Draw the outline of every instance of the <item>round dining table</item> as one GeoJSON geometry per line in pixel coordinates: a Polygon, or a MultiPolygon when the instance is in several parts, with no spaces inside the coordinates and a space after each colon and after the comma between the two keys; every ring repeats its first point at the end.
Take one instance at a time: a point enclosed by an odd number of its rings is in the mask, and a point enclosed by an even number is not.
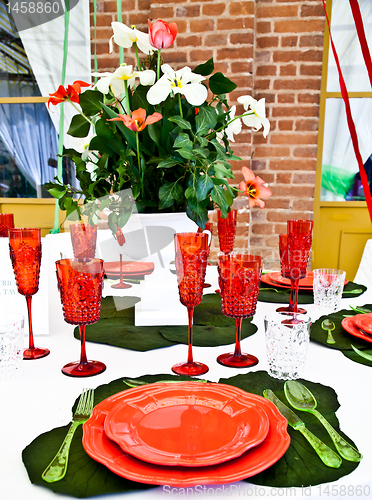
{"type": "MultiPolygon", "coordinates": [[[[54,281],[52,279],[49,309],[49,335],[35,337],[37,343],[50,349],[50,355],[41,359],[23,361],[21,374],[16,379],[0,382],[1,409],[0,414],[0,497],[5,500],[57,500],[63,496],[31,483],[22,460],[22,452],[37,436],[54,428],[66,425],[71,421],[73,403],[85,388],[94,388],[120,378],[134,378],[148,374],[173,374],[171,368],[174,363],[187,359],[187,346],[182,344],[143,352],[95,343],[87,342],[87,358],[103,361],[107,367],[106,371],[93,377],[72,378],[64,375],[60,370],[66,363],[79,358],[80,343],[73,335],[74,326],[65,324],[54,281]]],[[[335,482],[305,487],[282,488],[254,485],[247,480],[221,485],[195,486],[187,489],[170,487],[166,485],[139,491],[95,497],[101,500],[146,500],[160,498],[190,497],[267,498],[275,497],[292,498],[342,499],[351,497],[372,498],[372,368],[352,361],[338,351],[310,341],[303,378],[332,388],[336,391],[340,405],[336,414],[339,420],[341,430],[352,439],[363,455],[363,459],[354,471],[335,482]]],[[[266,313],[276,309],[277,303],[259,302],[252,322],[259,328],[256,333],[242,341],[242,351],[258,356],[259,362],[255,367],[241,369],[222,366],[215,361],[218,355],[234,348],[234,338],[230,346],[204,347],[193,346],[194,359],[209,365],[209,372],[202,377],[212,382],[257,370],[268,370],[265,348],[264,317],[266,313]]],[[[342,308],[372,304],[372,290],[367,290],[363,295],[350,299],[342,299],[342,308]]],[[[213,293],[218,286],[216,268],[209,265],[207,279],[212,286],[205,289],[205,293],[213,293]]],[[[306,308],[313,321],[320,317],[314,305],[307,303],[306,308]]],[[[131,289],[122,292],[135,297],[140,293],[140,285],[134,283],[131,289]]],[[[105,282],[105,295],[111,295],[110,282],[105,282]]],[[[170,294],[178,294],[176,287],[170,294]]]]}

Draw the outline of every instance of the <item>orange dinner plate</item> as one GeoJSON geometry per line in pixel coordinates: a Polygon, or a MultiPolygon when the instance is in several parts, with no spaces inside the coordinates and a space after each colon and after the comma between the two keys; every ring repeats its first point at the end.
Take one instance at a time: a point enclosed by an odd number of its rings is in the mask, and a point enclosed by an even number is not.
{"type": "MultiPolygon", "coordinates": [[[[110,470],[116,474],[127,479],[143,483],[158,485],[168,485],[178,487],[193,486],[203,484],[222,484],[241,480],[257,474],[271,466],[280,459],[289,447],[290,439],[287,429],[287,421],[279,412],[275,405],[262,397],[253,395],[257,403],[265,412],[269,421],[269,429],[266,439],[260,444],[252,448],[236,458],[214,465],[197,467],[165,466],[154,464],[140,460],[125,452],[113,441],[108,438],[104,430],[105,420],[112,407],[124,400],[127,391],[135,391],[139,395],[144,395],[151,391],[151,387],[160,384],[151,384],[133,389],[129,389],[113,396],[101,402],[94,408],[92,416],[83,426],[83,446],[86,452],[95,460],[103,464],[110,470]]],[[[202,383],[190,382],[192,391],[202,383]]],[[[216,384],[216,390],[223,384],[216,384]]],[[[234,387],[228,386],[234,391],[234,387]]]]}
{"type": "MultiPolygon", "coordinates": [[[[272,286],[276,288],[279,288],[290,289],[291,285],[283,284],[272,280],[269,275],[273,273],[269,273],[267,274],[263,274],[261,277],[261,282],[272,286]]],[[[310,287],[299,286],[299,290],[304,291],[312,291],[314,287],[310,286],[310,287]]]]}
{"type": "Polygon", "coordinates": [[[359,328],[365,332],[372,335],[372,313],[369,313],[365,314],[359,314],[355,316],[354,317],[354,322],[355,326],[359,328]]]}
{"type": "Polygon", "coordinates": [[[368,335],[361,330],[361,329],[356,326],[355,319],[360,315],[355,315],[357,316],[347,317],[342,320],[341,324],[345,331],[354,336],[367,341],[368,342],[372,342],[372,336],[368,335]]]}
{"type": "MultiPolygon", "coordinates": [[[[150,274],[154,271],[154,262],[128,261],[123,261],[122,267],[123,277],[131,278],[140,277],[150,274]]],[[[104,262],[104,273],[108,279],[116,279],[120,278],[120,262],[104,262]]]]}
{"type": "Polygon", "coordinates": [[[237,457],[250,448],[260,444],[266,437],[269,427],[268,418],[262,406],[256,404],[259,397],[234,387],[222,384],[185,382],[174,384],[158,384],[149,386],[146,393],[127,390],[120,401],[112,407],[105,421],[105,434],[126,452],[144,461],[164,465],[200,466],[213,465],[237,457]]]}

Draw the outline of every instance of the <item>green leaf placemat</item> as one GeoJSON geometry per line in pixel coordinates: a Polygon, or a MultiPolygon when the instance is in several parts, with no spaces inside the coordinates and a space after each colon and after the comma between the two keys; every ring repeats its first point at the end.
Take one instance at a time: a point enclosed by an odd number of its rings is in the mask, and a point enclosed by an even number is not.
{"type": "MultiPolygon", "coordinates": [[[[86,341],[100,343],[143,352],[149,350],[171,346],[177,343],[188,344],[187,334],[188,330],[187,326],[134,326],[134,304],[140,300],[136,297],[115,297],[115,303],[112,296],[102,299],[101,316],[99,322],[86,326],[86,341]],[[117,299],[120,299],[119,310],[116,309],[117,299]]],[[[216,294],[205,294],[203,298],[201,304],[195,308],[193,334],[193,346],[207,347],[231,344],[235,341],[235,320],[223,315],[221,309],[220,296],[216,294]]],[[[242,338],[246,338],[257,331],[257,327],[251,323],[252,317],[243,321],[242,330],[242,338]]],[[[75,338],[79,339],[79,329],[75,327],[74,332],[75,338]]]]}
{"type": "MultiPolygon", "coordinates": [[[[79,427],[72,441],[67,472],[63,480],[53,483],[47,483],[41,479],[41,474],[57,452],[67,432],[69,425],[49,430],[36,438],[22,451],[22,459],[31,482],[61,494],[82,498],[105,494],[135,491],[152,488],[152,486],[130,481],[118,476],[89,457],[84,450],[82,444],[82,428],[79,427]]],[[[290,447],[282,458],[268,469],[257,475],[247,479],[250,483],[274,487],[307,486],[334,481],[350,473],[357,467],[357,463],[343,461],[340,469],[333,469],[325,466],[305,439],[300,433],[289,428],[291,439],[290,447]]],[[[262,395],[264,389],[269,388],[284,402],[286,402],[283,389],[284,381],[273,379],[265,371],[260,371],[219,380],[220,383],[232,385],[252,393],[262,395]]],[[[318,409],[329,421],[350,443],[354,444],[348,437],[341,433],[335,413],[339,406],[336,393],[330,388],[317,383],[301,380],[313,393],[318,400],[318,409]]],[[[130,388],[124,382],[124,377],[95,388],[94,404],[97,404],[112,395],[130,388]]],[[[331,447],[333,445],[327,433],[317,419],[307,412],[297,412],[311,431],[331,447]]],[[[148,375],[129,381],[134,385],[162,381],[198,380],[187,377],[182,377],[166,374],[148,375]]],[[[77,399],[72,409],[72,413],[76,410],[77,399]]]]}
{"type": "MultiPolygon", "coordinates": [[[[284,303],[289,304],[290,296],[290,289],[278,288],[269,284],[261,283],[258,300],[263,302],[284,303]]],[[[367,287],[349,281],[344,287],[342,298],[354,298],[359,296],[367,290],[367,287]]],[[[312,290],[308,291],[299,291],[298,298],[298,304],[313,304],[313,295],[312,290]]]]}
{"type": "MultiPolygon", "coordinates": [[[[288,431],[291,438],[291,443],[285,455],[271,467],[247,480],[251,483],[264,486],[283,487],[299,487],[331,482],[351,473],[359,464],[343,460],[340,468],[336,469],[325,466],[313,449],[301,433],[288,426],[288,431]]],[[[236,386],[248,392],[263,396],[264,389],[271,389],[281,401],[290,407],[284,393],[284,381],[272,378],[265,371],[259,371],[224,379],[219,379],[220,383],[236,386]]],[[[339,423],[335,413],[340,406],[335,391],[331,388],[318,383],[314,383],[306,380],[298,380],[308,387],[318,401],[317,409],[346,440],[356,446],[344,433],[340,432],[339,423]]],[[[294,410],[312,432],[332,449],[336,450],[327,432],[318,419],[309,413],[294,410]]]]}
{"type": "MultiPolygon", "coordinates": [[[[352,349],[352,345],[358,349],[364,351],[368,354],[372,354],[372,352],[368,352],[372,349],[372,344],[354,336],[345,331],[341,325],[342,320],[347,316],[353,316],[359,313],[351,309],[343,309],[328,315],[320,317],[317,321],[312,324],[310,334],[311,340],[315,341],[329,348],[339,350],[347,357],[351,360],[367,366],[372,366],[372,362],[363,358],[352,349]],[[321,326],[322,323],[325,318],[328,318],[334,322],[336,328],[331,332],[336,342],[335,344],[329,344],[326,342],[327,338],[327,331],[323,330],[321,326]]],[[[362,307],[372,310],[372,304],[364,304],[362,307]]]]}

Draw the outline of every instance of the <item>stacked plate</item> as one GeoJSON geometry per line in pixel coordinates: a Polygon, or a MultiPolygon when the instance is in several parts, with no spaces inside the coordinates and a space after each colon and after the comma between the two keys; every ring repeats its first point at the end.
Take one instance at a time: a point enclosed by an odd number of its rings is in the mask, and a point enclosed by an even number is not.
{"type": "Polygon", "coordinates": [[[95,407],[92,416],[84,425],[83,447],[94,460],[103,464],[118,475],[137,482],[160,485],[189,486],[204,484],[222,484],[247,478],[264,470],[277,461],[287,450],[290,440],[287,430],[287,422],[272,403],[264,398],[225,384],[192,382],[156,383],[129,389],[108,398],[95,407]]]}
{"type": "Polygon", "coordinates": [[[369,342],[372,342],[372,313],[365,314],[358,314],[354,316],[347,317],[342,320],[341,324],[345,331],[356,337],[360,338],[369,342]]]}
{"type": "MultiPolygon", "coordinates": [[[[291,288],[291,280],[283,277],[280,272],[271,272],[266,274],[262,275],[261,280],[262,282],[276,287],[283,288],[291,288]]],[[[305,291],[313,291],[313,272],[308,272],[305,278],[299,280],[299,289],[305,291]]]]}
{"type": "MultiPolygon", "coordinates": [[[[122,267],[123,279],[143,279],[144,276],[151,274],[154,270],[154,262],[130,261],[123,261],[122,267]]],[[[114,280],[120,279],[120,262],[104,262],[104,271],[106,278],[114,280]]]]}

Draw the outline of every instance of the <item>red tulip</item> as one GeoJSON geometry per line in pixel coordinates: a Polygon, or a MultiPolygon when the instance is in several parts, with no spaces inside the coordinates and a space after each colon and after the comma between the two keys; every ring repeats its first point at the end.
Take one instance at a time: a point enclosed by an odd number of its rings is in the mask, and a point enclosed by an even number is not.
{"type": "Polygon", "coordinates": [[[148,20],[149,30],[149,36],[150,44],[154,47],[158,49],[166,48],[170,47],[173,43],[176,37],[177,33],[177,24],[173,22],[169,24],[161,19],[157,21],[151,26],[150,20],[148,20]]]}
{"type": "Polygon", "coordinates": [[[263,186],[264,182],[260,177],[254,175],[254,173],[247,167],[243,166],[242,169],[244,180],[240,182],[239,187],[240,190],[245,192],[248,197],[249,205],[250,208],[257,205],[261,208],[265,208],[265,203],[259,198],[269,198],[272,194],[271,190],[263,186]]]}
{"type": "Polygon", "coordinates": [[[162,119],[162,115],[156,112],[146,117],[146,112],[143,108],[139,108],[132,112],[132,116],[119,114],[117,118],[110,119],[107,121],[122,121],[126,127],[130,129],[135,132],[139,132],[143,130],[146,126],[154,123],[162,119]]]}
{"type": "Polygon", "coordinates": [[[79,102],[79,95],[81,92],[81,87],[88,87],[91,85],[83,81],[77,80],[71,85],[66,88],[64,88],[61,84],[58,89],[55,93],[48,94],[51,96],[48,101],[48,108],[50,104],[56,105],[64,101],[69,101],[77,103],[79,102]]]}

